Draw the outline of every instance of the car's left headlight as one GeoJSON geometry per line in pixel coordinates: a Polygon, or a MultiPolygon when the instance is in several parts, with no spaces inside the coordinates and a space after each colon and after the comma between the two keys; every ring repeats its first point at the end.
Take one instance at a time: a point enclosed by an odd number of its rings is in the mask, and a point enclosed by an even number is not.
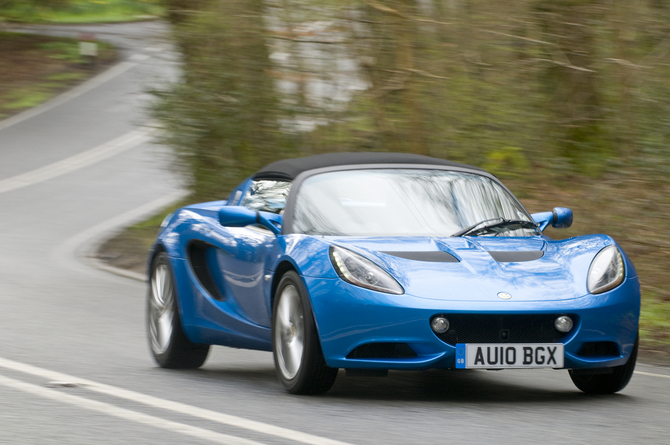
{"type": "Polygon", "coordinates": [[[358,254],[346,249],[337,246],[331,245],[329,251],[332,264],[340,277],[351,284],[370,289],[382,292],[396,294],[403,294],[404,290],[400,284],[387,272],[371,261],[358,254]]]}
{"type": "Polygon", "coordinates": [[[618,248],[614,244],[602,249],[596,256],[592,262],[589,271],[587,284],[589,292],[593,294],[601,293],[612,289],[623,282],[625,274],[623,258],[618,248]]]}

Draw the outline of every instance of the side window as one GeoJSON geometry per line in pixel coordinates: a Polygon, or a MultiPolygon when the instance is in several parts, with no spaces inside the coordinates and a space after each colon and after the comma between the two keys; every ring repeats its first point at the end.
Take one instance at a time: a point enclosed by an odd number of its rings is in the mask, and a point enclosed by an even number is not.
{"type": "Polygon", "coordinates": [[[239,203],[242,193],[243,192],[239,189],[235,189],[230,195],[228,201],[228,205],[236,205],[239,203]]]}
{"type": "Polygon", "coordinates": [[[253,181],[249,190],[242,200],[241,205],[255,211],[264,211],[278,214],[282,213],[285,207],[291,183],[287,181],[261,180],[253,181]]]}

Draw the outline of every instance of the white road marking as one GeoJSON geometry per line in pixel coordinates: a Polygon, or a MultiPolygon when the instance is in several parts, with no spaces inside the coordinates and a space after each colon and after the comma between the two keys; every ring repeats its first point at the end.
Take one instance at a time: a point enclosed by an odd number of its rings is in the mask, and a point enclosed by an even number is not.
{"type": "Polygon", "coordinates": [[[219,433],[213,431],[176,422],[119,407],[106,403],[97,401],[55,390],[42,387],[6,377],[0,375],[0,385],[29,393],[34,395],[83,408],[126,420],[186,435],[192,437],[222,444],[253,445],[260,445],[260,443],[230,435],[219,433]]]}
{"type": "Polygon", "coordinates": [[[247,419],[155,397],[132,391],[92,381],[14,361],[8,359],[0,358],[0,367],[44,378],[53,381],[65,381],[81,385],[84,389],[150,406],[223,424],[285,439],[295,442],[316,445],[350,445],[343,442],[247,419]]]}
{"type": "Polygon", "coordinates": [[[637,374],[649,376],[665,378],[670,378],[670,375],[666,375],[650,373],[640,371],[636,371],[633,373],[637,374]]]}
{"type": "Polygon", "coordinates": [[[135,54],[130,57],[130,60],[138,61],[142,61],[150,59],[151,57],[150,55],[142,54],[135,54]]]}
{"type": "Polygon", "coordinates": [[[142,128],[130,132],[116,139],[81,153],[34,170],[15,176],[0,181],[0,193],[6,192],[39,183],[74,171],[98,162],[135,147],[150,140],[151,130],[142,128]]]}
{"type": "Polygon", "coordinates": [[[141,206],[107,220],[83,231],[59,244],[52,252],[52,258],[60,265],[65,265],[71,269],[75,270],[82,265],[76,258],[77,249],[81,246],[93,241],[79,256],[83,256],[97,268],[140,281],[146,281],[146,275],[109,266],[94,257],[100,245],[95,240],[105,234],[118,227],[126,226],[158,211],[177,201],[187,197],[188,191],[179,190],[159,198],[141,206]]]}
{"type": "Polygon", "coordinates": [[[0,122],[0,130],[24,121],[52,109],[89,91],[114,78],[122,74],[138,64],[125,61],[112,67],[106,71],[45,103],[4,120],[0,122]]]}

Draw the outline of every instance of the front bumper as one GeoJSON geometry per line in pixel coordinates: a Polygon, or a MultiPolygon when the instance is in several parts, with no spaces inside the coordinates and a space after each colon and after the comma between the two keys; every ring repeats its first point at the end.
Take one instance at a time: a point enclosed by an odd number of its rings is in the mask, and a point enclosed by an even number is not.
{"type": "Polygon", "coordinates": [[[410,295],[392,295],[356,287],[341,280],[305,277],[326,363],[331,367],[377,369],[421,369],[454,367],[455,347],[439,339],[430,328],[430,320],[433,315],[456,313],[490,314],[568,313],[577,315],[578,322],[569,334],[561,340],[565,347],[564,368],[583,369],[617,366],[626,363],[631,352],[637,335],[640,310],[640,291],[637,277],[627,278],[619,287],[599,295],[588,295],[570,300],[522,302],[504,301],[478,302],[429,300],[410,295]],[[347,356],[360,346],[378,343],[407,344],[417,356],[396,355],[388,357],[366,358],[347,356]],[[619,353],[594,356],[584,353],[583,344],[593,342],[614,342],[619,353]]]}

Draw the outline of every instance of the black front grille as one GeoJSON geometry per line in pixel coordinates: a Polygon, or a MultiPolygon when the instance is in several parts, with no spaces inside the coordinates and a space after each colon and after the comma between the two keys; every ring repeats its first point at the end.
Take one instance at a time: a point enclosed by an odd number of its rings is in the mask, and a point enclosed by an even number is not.
{"type": "Polygon", "coordinates": [[[369,343],[357,347],[348,354],[346,358],[349,359],[381,359],[404,358],[410,358],[418,356],[412,348],[405,343],[369,343]]]}
{"type": "MultiPolygon", "coordinates": [[[[442,334],[437,334],[441,340],[451,345],[459,343],[551,343],[558,342],[569,334],[558,332],[554,327],[554,322],[557,316],[565,314],[440,314],[449,320],[450,324],[449,330],[442,334]]],[[[576,325],[576,316],[571,316],[576,325]]]]}

